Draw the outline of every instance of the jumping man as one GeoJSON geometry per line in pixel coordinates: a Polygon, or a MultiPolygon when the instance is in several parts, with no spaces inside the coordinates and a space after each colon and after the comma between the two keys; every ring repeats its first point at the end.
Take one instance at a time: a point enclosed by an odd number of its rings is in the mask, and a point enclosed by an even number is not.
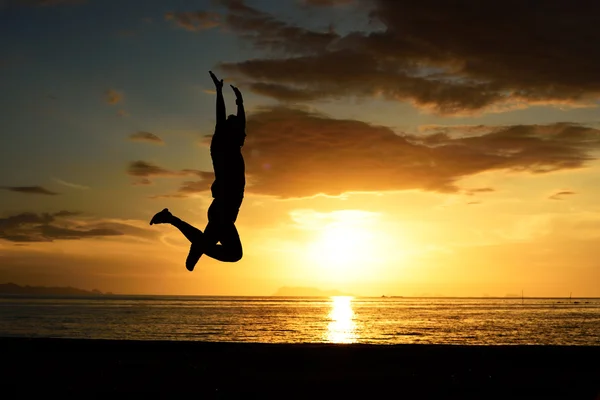
{"type": "Polygon", "coordinates": [[[245,165],[241,150],[244,144],[246,135],[245,130],[246,121],[242,95],[238,88],[231,85],[236,97],[237,115],[230,115],[226,119],[226,109],[222,91],[223,87],[223,79],[219,80],[213,73],[209,71],[217,92],[216,113],[216,127],[211,141],[210,150],[215,177],[211,189],[213,200],[208,210],[208,223],[203,232],[193,226],[171,214],[167,208],[156,214],[150,221],[150,225],[168,223],[178,228],[191,243],[190,250],[186,260],[186,269],[192,271],[203,253],[222,262],[238,262],[242,257],[243,253],[241,241],[235,223],[244,197],[245,181],[245,165]]]}

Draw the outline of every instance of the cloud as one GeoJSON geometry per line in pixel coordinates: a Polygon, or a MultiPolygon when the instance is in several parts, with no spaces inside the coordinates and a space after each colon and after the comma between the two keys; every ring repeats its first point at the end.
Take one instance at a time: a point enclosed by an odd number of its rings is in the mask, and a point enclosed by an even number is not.
{"type": "Polygon", "coordinates": [[[83,190],[88,190],[91,188],[87,186],[74,183],[68,182],[58,178],[54,178],[54,182],[55,181],[60,184],[71,188],[83,190]]]}
{"type": "Polygon", "coordinates": [[[196,12],[168,12],[164,15],[166,20],[173,21],[176,25],[189,31],[200,31],[210,29],[219,26],[221,22],[221,16],[216,13],[204,11],[200,11],[196,12]]]}
{"type": "Polygon", "coordinates": [[[108,104],[114,105],[119,103],[123,100],[124,96],[123,94],[113,89],[110,89],[105,92],[105,99],[108,104]]]}
{"type": "Polygon", "coordinates": [[[356,0],[301,0],[302,4],[309,6],[321,7],[325,7],[340,6],[353,4],[356,0]]]}
{"type": "Polygon", "coordinates": [[[149,239],[156,238],[157,233],[147,229],[140,228],[129,222],[109,220],[101,220],[90,218],[83,218],[81,213],[65,210],[54,213],[39,213],[27,212],[0,218],[0,239],[18,243],[43,242],[52,242],[56,240],[75,240],[89,238],[96,238],[120,236],[126,235],[149,239]]]}
{"type": "Polygon", "coordinates": [[[149,132],[140,131],[138,132],[130,135],[129,138],[130,140],[135,141],[146,142],[155,144],[164,145],[164,141],[161,138],[154,134],[149,132]]]}
{"type": "Polygon", "coordinates": [[[220,67],[226,73],[246,82],[254,92],[286,102],[299,102],[346,97],[374,98],[379,97],[392,101],[409,102],[422,109],[444,115],[460,115],[484,112],[495,112],[535,105],[594,106],[600,95],[600,50],[593,44],[600,40],[600,32],[595,27],[595,16],[600,13],[600,2],[562,2],[549,8],[543,0],[498,2],[482,8],[477,0],[465,0],[458,5],[444,0],[373,0],[369,17],[383,28],[342,34],[332,30],[318,31],[283,21],[270,14],[248,6],[241,0],[226,1],[227,12],[221,22],[225,27],[263,52],[264,56],[245,61],[221,63],[220,67]]]}
{"type": "Polygon", "coordinates": [[[486,193],[495,192],[495,189],[487,187],[484,187],[482,188],[466,189],[464,193],[470,196],[480,193],[486,193]]]}
{"type": "Polygon", "coordinates": [[[201,177],[202,179],[198,181],[187,181],[183,182],[179,189],[175,193],[159,195],[150,196],[150,198],[187,198],[196,194],[207,192],[209,191],[214,180],[214,172],[197,171],[197,175],[201,177]]]}
{"type": "Polygon", "coordinates": [[[215,173],[211,172],[202,171],[191,169],[185,169],[176,171],[167,169],[146,161],[139,160],[130,163],[127,170],[128,174],[139,179],[132,184],[137,185],[148,185],[152,184],[151,178],[158,177],[173,177],[196,176],[201,178],[201,181],[185,181],[177,193],[165,195],[152,196],[152,198],[173,197],[181,198],[186,197],[192,194],[209,190],[215,173]]]}
{"type": "MultiPolygon", "coordinates": [[[[539,174],[584,167],[593,157],[588,153],[600,148],[600,130],[574,124],[526,125],[488,127],[488,131],[479,135],[454,138],[443,134],[427,135],[398,134],[389,128],[354,120],[334,119],[324,115],[304,110],[283,107],[263,108],[248,117],[246,145],[243,150],[245,156],[248,192],[285,198],[314,196],[318,194],[339,195],[345,192],[373,192],[418,189],[428,191],[459,193],[462,189],[456,183],[466,177],[487,171],[502,170],[539,174]]],[[[491,192],[493,188],[474,188],[466,191],[473,194],[491,192]]]]}
{"type": "Polygon", "coordinates": [[[7,3],[10,7],[12,5],[35,6],[47,6],[68,5],[74,5],[83,4],[87,2],[87,0],[8,0],[7,3]]]}
{"type": "Polygon", "coordinates": [[[151,185],[152,183],[152,181],[150,179],[146,178],[142,178],[137,180],[132,183],[135,186],[140,186],[151,185]]]}
{"type": "Polygon", "coordinates": [[[52,195],[56,195],[60,193],[58,193],[51,191],[40,186],[14,186],[10,187],[2,187],[2,190],[3,189],[15,192],[30,194],[52,195]]]}
{"type": "Polygon", "coordinates": [[[152,163],[141,160],[130,162],[127,170],[128,174],[135,177],[147,178],[154,177],[167,177],[182,176],[192,174],[197,171],[189,170],[175,171],[169,170],[152,163]]]}
{"type": "Polygon", "coordinates": [[[575,192],[571,191],[560,191],[548,197],[549,199],[554,200],[563,200],[564,195],[565,196],[577,194],[575,192]]]}
{"type": "MultiPolygon", "coordinates": [[[[461,188],[459,184],[461,179],[484,172],[498,170],[540,174],[585,167],[588,161],[594,160],[591,153],[600,149],[600,130],[576,124],[560,123],[548,125],[480,126],[475,129],[465,128],[469,134],[435,132],[429,135],[398,133],[387,127],[349,119],[337,119],[305,109],[278,106],[262,108],[248,116],[247,125],[248,134],[243,151],[245,159],[248,193],[285,198],[309,197],[321,194],[335,196],[348,192],[372,192],[417,190],[474,195],[494,192],[491,187],[461,188]]],[[[190,169],[172,170],[144,161],[136,161],[129,164],[128,174],[144,180],[138,184],[150,184],[153,177],[172,177],[197,176],[199,181],[186,180],[175,193],[157,194],[153,198],[183,198],[208,191],[214,178],[213,172],[190,169]]]]}
{"type": "Polygon", "coordinates": [[[485,125],[439,125],[432,124],[428,125],[422,125],[418,127],[418,132],[424,134],[430,135],[439,134],[447,135],[451,137],[455,137],[478,136],[486,133],[490,131],[490,127],[485,125]]]}
{"type": "Polygon", "coordinates": [[[80,212],[63,210],[52,214],[52,215],[56,217],[68,217],[77,216],[83,214],[80,212]]]}

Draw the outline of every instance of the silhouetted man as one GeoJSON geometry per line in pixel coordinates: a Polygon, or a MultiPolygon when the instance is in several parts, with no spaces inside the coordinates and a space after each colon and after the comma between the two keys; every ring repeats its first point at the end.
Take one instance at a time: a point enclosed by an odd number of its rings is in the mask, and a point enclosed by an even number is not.
{"type": "Polygon", "coordinates": [[[244,144],[246,135],[245,130],[246,121],[242,95],[238,88],[231,86],[236,96],[237,115],[230,115],[227,119],[225,104],[222,91],[223,87],[223,79],[219,80],[210,70],[209,73],[215,85],[217,94],[216,111],[216,127],[211,141],[210,150],[215,176],[211,189],[213,200],[208,210],[208,224],[203,232],[182,220],[172,215],[166,207],[152,218],[150,224],[168,223],[178,228],[191,243],[190,250],[186,260],[186,267],[189,271],[193,270],[200,257],[205,254],[215,259],[226,262],[238,262],[242,257],[243,253],[241,241],[235,223],[244,197],[245,179],[245,165],[241,150],[244,144]]]}

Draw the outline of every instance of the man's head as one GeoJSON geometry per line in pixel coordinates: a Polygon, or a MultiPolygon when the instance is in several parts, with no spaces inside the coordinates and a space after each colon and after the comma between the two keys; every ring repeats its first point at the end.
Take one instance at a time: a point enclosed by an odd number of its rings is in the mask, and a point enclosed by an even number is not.
{"type": "Polygon", "coordinates": [[[246,135],[244,127],[241,121],[237,116],[232,114],[233,115],[229,115],[226,121],[226,129],[229,135],[231,135],[233,139],[239,142],[240,147],[244,145],[246,135]]]}

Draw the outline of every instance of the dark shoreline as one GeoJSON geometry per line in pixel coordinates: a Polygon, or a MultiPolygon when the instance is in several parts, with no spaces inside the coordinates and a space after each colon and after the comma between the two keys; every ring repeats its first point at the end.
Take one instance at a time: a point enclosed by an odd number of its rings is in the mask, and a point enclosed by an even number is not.
{"type": "Polygon", "coordinates": [[[339,398],[466,399],[535,399],[596,400],[600,392],[600,346],[472,346],[450,345],[367,345],[230,343],[175,341],[138,341],[116,340],[0,338],[3,391],[24,394],[28,392],[92,394],[98,392],[145,392],[154,394],[193,393],[205,398],[318,398],[335,399],[339,398]]]}

